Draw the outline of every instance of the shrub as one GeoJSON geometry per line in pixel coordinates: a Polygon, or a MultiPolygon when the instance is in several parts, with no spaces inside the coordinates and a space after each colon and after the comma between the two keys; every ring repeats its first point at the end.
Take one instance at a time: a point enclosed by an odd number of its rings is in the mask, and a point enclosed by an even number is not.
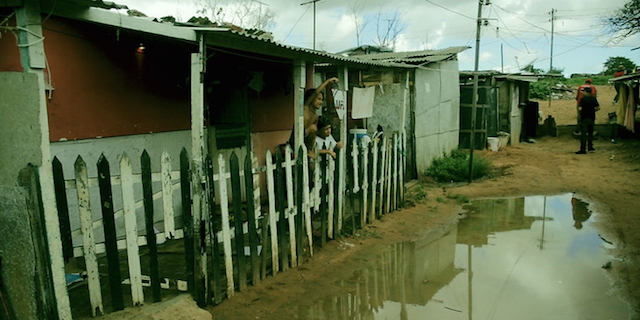
{"type": "MultiPolygon", "coordinates": [[[[445,153],[442,157],[434,159],[432,165],[427,169],[426,174],[432,177],[439,182],[461,182],[469,180],[469,155],[464,151],[456,149],[451,151],[449,155],[445,153]]],[[[474,156],[473,165],[473,179],[477,179],[488,175],[491,169],[491,162],[485,158],[474,156]]]]}

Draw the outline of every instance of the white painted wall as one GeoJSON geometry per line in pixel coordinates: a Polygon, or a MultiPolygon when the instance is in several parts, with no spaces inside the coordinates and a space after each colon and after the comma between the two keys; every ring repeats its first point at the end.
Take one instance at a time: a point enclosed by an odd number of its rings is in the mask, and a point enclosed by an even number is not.
{"type": "Polygon", "coordinates": [[[430,65],[425,69],[416,69],[414,87],[415,111],[416,163],[418,174],[421,177],[434,159],[458,147],[459,133],[460,101],[458,66],[458,61],[454,60],[430,65]]]}

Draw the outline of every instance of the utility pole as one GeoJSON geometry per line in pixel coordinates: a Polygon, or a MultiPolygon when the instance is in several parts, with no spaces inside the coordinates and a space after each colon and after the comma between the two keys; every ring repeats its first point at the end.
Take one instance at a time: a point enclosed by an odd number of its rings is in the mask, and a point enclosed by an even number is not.
{"type": "Polygon", "coordinates": [[[302,5],[313,4],[313,48],[315,51],[316,47],[316,3],[322,0],[313,0],[300,4],[302,5]]]}
{"type": "MultiPolygon", "coordinates": [[[[548,74],[551,74],[553,67],[553,55],[554,35],[554,25],[555,15],[554,15],[557,10],[556,10],[552,8],[551,13],[551,38],[550,59],[550,68],[548,74]]],[[[549,107],[551,107],[552,94],[551,89],[551,76],[549,79],[549,107]]]]}
{"type": "Polygon", "coordinates": [[[478,85],[479,53],[480,40],[481,28],[483,22],[482,15],[482,8],[485,0],[478,0],[478,15],[477,19],[476,42],[475,54],[474,75],[473,89],[472,104],[470,145],[469,170],[469,181],[471,184],[473,177],[473,156],[475,145],[475,141],[476,113],[477,107],[478,85]]]}

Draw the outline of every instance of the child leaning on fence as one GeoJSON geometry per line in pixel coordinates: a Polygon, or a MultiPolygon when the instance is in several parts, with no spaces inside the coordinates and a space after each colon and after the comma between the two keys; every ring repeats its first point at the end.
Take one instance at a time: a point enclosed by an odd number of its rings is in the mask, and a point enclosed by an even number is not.
{"type": "Polygon", "coordinates": [[[318,121],[318,129],[316,137],[316,149],[320,155],[325,154],[329,154],[335,159],[336,157],[335,148],[341,149],[343,147],[343,143],[335,140],[331,134],[331,126],[330,119],[325,116],[321,116],[318,121]]]}

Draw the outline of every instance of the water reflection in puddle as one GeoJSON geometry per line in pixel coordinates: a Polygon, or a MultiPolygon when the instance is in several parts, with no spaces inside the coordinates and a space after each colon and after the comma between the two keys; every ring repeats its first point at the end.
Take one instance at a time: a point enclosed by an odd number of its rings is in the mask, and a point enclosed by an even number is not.
{"type": "Polygon", "coordinates": [[[592,223],[598,214],[590,211],[587,204],[569,194],[547,197],[542,196],[508,199],[474,201],[469,208],[468,217],[460,221],[459,225],[442,238],[397,244],[386,249],[373,264],[337,284],[345,291],[303,307],[301,319],[502,319],[629,319],[629,313],[625,304],[610,291],[611,285],[602,266],[612,259],[605,250],[610,245],[599,236],[592,223]]]}

